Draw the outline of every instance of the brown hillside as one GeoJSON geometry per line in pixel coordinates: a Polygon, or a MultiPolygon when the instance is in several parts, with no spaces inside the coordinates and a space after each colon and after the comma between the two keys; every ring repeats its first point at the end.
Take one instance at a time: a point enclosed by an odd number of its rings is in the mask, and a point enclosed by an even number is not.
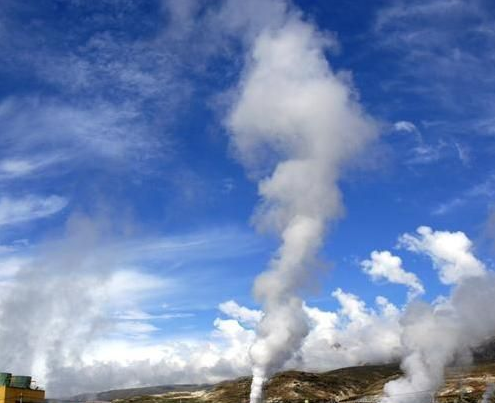
{"type": "MultiPolygon", "coordinates": [[[[322,373],[312,373],[296,371],[288,371],[277,374],[265,385],[264,394],[266,402],[298,402],[302,403],[306,400],[313,402],[345,401],[363,397],[380,396],[386,382],[401,375],[399,366],[392,365],[375,365],[346,368],[322,373]]],[[[251,378],[244,377],[235,380],[222,382],[213,386],[193,391],[173,391],[161,394],[113,400],[114,403],[237,403],[248,402],[251,378]]],[[[469,367],[452,368],[447,371],[445,385],[436,396],[439,403],[451,403],[458,402],[461,396],[466,403],[479,401],[485,389],[487,383],[495,382],[495,363],[484,363],[469,367]]]]}

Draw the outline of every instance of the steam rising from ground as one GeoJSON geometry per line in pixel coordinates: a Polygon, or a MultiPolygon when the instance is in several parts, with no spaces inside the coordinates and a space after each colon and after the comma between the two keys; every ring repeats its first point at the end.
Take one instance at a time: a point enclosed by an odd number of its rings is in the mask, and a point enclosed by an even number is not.
{"type": "MultiPolygon", "coordinates": [[[[140,293],[152,294],[158,290],[163,291],[167,285],[163,279],[140,272],[125,265],[122,251],[117,252],[109,234],[114,230],[105,219],[92,219],[79,215],[74,215],[69,218],[63,233],[31,249],[28,256],[4,260],[0,269],[2,292],[0,299],[0,341],[3,347],[0,356],[0,367],[19,374],[31,374],[51,394],[68,394],[82,386],[77,380],[79,374],[71,372],[86,365],[85,355],[96,343],[118,331],[121,334],[131,334],[141,329],[135,328],[146,324],[138,321],[120,321],[113,316],[113,310],[131,308],[140,293]]],[[[83,387],[92,388],[91,382],[83,387]]]]}
{"type": "Polygon", "coordinates": [[[38,377],[57,372],[55,368],[63,361],[79,360],[78,351],[85,339],[90,340],[107,326],[99,310],[105,297],[101,286],[109,279],[109,272],[105,270],[99,271],[95,263],[104,267],[111,267],[114,260],[108,252],[98,250],[97,245],[100,239],[99,232],[103,229],[93,222],[82,217],[74,217],[69,221],[65,240],[50,242],[44,245],[42,253],[37,254],[23,264],[11,279],[3,284],[0,315],[0,340],[3,345],[0,364],[14,372],[31,374],[33,370],[38,377]],[[73,324],[77,319],[78,325],[73,324]]]}
{"type": "MultiPolygon", "coordinates": [[[[124,249],[109,241],[105,224],[82,217],[71,217],[63,237],[46,243],[28,258],[3,260],[0,266],[0,279],[4,290],[0,299],[1,317],[0,340],[5,347],[0,355],[0,364],[14,372],[31,374],[46,387],[50,396],[69,396],[76,393],[157,384],[214,382],[247,374],[250,370],[248,346],[255,342],[255,326],[273,326],[286,317],[276,316],[265,323],[262,311],[249,309],[231,301],[220,304],[219,309],[223,317],[216,318],[211,336],[201,340],[136,339],[114,340],[112,334],[134,329],[136,336],[145,335],[148,314],[136,310],[132,302],[138,291],[148,296],[156,292],[163,293],[168,285],[159,277],[149,277],[137,271],[130,271],[122,260],[124,249]],[[118,318],[111,314],[118,308],[121,313],[118,318]],[[130,302],[129,306],[121,306],[122,301],[130,302]]],[[[494,334],[495,313],[485,307],[492,303],[495,290],[494,273],[485,269],[483,275],[466,277],[454,288],[451,297],[438,300],[432,305],[417,301],[410,302],[404,311],[380,295],[373,306],[368,306],[356,295],[337,288],[332,294],[341,308],[329,312],[307,304],[292,306],[280,312],[291,317],[295,311],[303,325],[296,329],[307,329],[308,333],[300,345],[298,354],[290,356],[283,367],[315,371],[321,371],[365,363],[380,363],[393,361],[402,356],[405,378],[387,385],[388,402],[404,402],[395,395],[409,389],[413,394],[426,389],[434,390],[442,383],[444,366],[494,334]]],[[[307,245],[295,249],[288,235],[284,245],[298,251],[306,250],[307,245]]],[[[459,255],[455,245],[464,249],[455,242],[445,247],[454,255],[459,255]]],[[[457,233],[440,232],[443,237],[457,233]]]]}
{"type": "Polygon", "coordinates": [[[373,121],[365,115],[356,101],[352,90],[344,80],[333,73],[324,55],[325,50],[333,41],[296,17],[290,17],[280,28],[264,31],[255,41],[239,91],[239,97],[230,115],[228,123],[233,134],[232,140],[239,157],[252,172],[270,172],[257,183],[262,201],[253,219],[260,230],[275,231],[282,238],[282,245],[270,264],[269,269],[257,278],[254,288],[255,297],[263,303],[264,316],[257,329],[257,338],[250,352],[254,375],[250,402],[260,401],[263,382],[270,374],[279,369],[299,350],[308,331],[307,316],[298,292],[306,280],[322,242],[327,222],[340,216],[343,210],[338,183],[342,168],[377,134],[373,121]]]}
{"type": "Polygon", "coordinates": [[[428,254],[439,271],[440,281],[456,284],[449,298],[443,299],[433,305],[417,301],[410,303],[401,319],[401,339],[404,352],[401,366],[405,373],[404,377],[385,384],[383,403],[428,402],[429,396],[421,392],[434,392],[443,384],[445,367],[466,356],[472,348],[476,347],[495,335],[495,311],[486,308],[492,306],[495,293],[495,273],[486,270],[484,266],[472,253],[472,242],[461,232],[434,231],[427,227],[419,227],[418,236],[406,234],[400,240],[413,251],[428,254]]]}
{"type": "MultiPolygon", "coordinates": [[[[373,280],[379,279],[407,286],[411,302],[403,311],[379,295],[374,307],[368,306],[357,296],[337,288],[332,294],[341,307],[334,313],[307,305],[299,295],[315,263],[328,223],[342,215],[343,207],[338,183],[343,170],[377,134],[376,125],[361,109],[347,75],[333,73],[323,53],[334,45],[332,37],[319,32],[284,1],[225,1],[218,14],[208,14],[216,31],[245,35],[243,43],[251,47],[234,106],[227,119],[236,153],[252,177],[257,178],[261,202],[252,220],[261,231],[275,232],[283,242],[266,271],[257,278],[253,293],[263,304],[263,313],[240,306],[229,300],[218,307],[227,318],[216,318],[211,338],[204,340],[163,340],[127,342],[117,346],[105,338],[119,326],[111,316],[114,292],[120,292],[128,300],[138,289],[151,294],[163,280],[124,269],[117,253],[101,238],[102,226],[81,216],[70,219],[64,239],[40,246],[42,252],[25,260],[11,259],[0,272],[2,291],[0,298],[0,364],[14,372],[29,373],[44,381],[51,395],[69,395],[78,392],[154,384],[212,382],[247,374],[249,356],[253,364],[252,402],[259,401],[264,380],[274,371],[290,366],[312,370],[325,370],[351,365],[386,362],[403,356],[404,377],[385,385],[385,403],[419,402],[417,392],[436,390],[443,381],[444,368],[495,333],[495,311],[491,308],[495,291],[495,277],[474,255],[472,241],[462,232],[435,231],[428,227],[420,227],[415,234],[403,234],[398,243],[408,251],[429,255],[444,285],[454,286],[451,296],[430,304],[415,300],[424,290],[419,277],[403,268],[401,259],[387,251],[374,251],[361,267],[373,280]],[[114,358],[127,353],[122,361],[114,358]],[[267,11],[260,16],[259,7],[267,11]]],[[[151,324],[133,320],[124,325],[153,331],[151,324]]],[[[170,2],[170,7],[193,7],[193,2],[170,2]]],[[[67,201],[49,199],[60,210],[67,201]]],[[[146,317],[146,312],[137,312],[134,317],[146,317]]]]}

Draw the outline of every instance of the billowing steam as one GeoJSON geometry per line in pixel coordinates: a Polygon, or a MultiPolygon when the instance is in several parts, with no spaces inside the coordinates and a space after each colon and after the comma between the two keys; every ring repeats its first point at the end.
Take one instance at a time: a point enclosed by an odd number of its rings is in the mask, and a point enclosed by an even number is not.
{"type": "Polygon", "coordinates": [[[3,287],[2,296],[0,300],[0,338],[3,348],[0,357],[0,366],[14,372],[32,374],[46,381],[50,388],[51,376],[57,374],[63,361],[79,362],[82,347],[108,327],[100,308],[104,300],[102,286],[109,278],[109,273],[101,269],[112,265],[115,261],[110,252],[99,249],[98,244],[102,238],[103,226],[81,216],[74,216],[69,219],[64,239],[49,242],[40,247],[41,251],[25,262],[3,287]]]}
{"type": "Polygon", "coordinates": [[[260,230],[274,231],[281,236],[282,245],[270,264],[269,269],[257,278],[254,288],[255,297],[262,302],[265,314],[258,327],[256,340],[250,351],[253,368],[253,381],[250,402],[260,401],[263,382],[274,371],[278,369],[297,352],[308,332],[307,317],[297,291],[305,281],[314,262],[316,254],[322,242],[327,222],[338,217],[343,211],[338,182],[343,166],[377,135],[375,124],[361,109],[345,80],[332,72],[324,54],[325,49],[332,44],[331,38],[319,33],[311,25],[291,16],[281,28],[263,31],[255,41],[249,62],[239,89],[239,97],[230,114],[228,123],[233,135],[232,141],[240,158],[252,174],[262,173],[267,174],[257,184],[262,201],[253,220],[260,230]]]}
{"type": "Polygon", "coordinates": [[[495,273],[486,270],[471,252],[471,242],[463,233],[435,232],[426,227],[419,227],[418,236],[406,235],[400,239],[412,250],[429,254],[439,271],[440,280],[455,279],[456,285],[453,289],[450,297],[434,305],[416,301],[410,304],[401,320],[401,337],[404,353],[401,365],[405,376],[385,384],[383,403],[427,402],[429,398],[429,393],[433,393],[442,385],[446,366],[465,356],[473,348],[478,346],[495,334],[495,311],[486,308],[492,306],[495,293],[495,273]]]}

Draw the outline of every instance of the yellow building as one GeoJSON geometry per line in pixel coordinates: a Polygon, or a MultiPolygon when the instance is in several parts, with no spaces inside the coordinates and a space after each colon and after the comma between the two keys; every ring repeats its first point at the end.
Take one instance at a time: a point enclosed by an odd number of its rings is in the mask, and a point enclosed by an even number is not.
{"type": "Polygon", "coordinates": [[[38,388],[31,388],[31,377],[17,376],[11,376],[11,374],[5,373],[0,373],[0,403],[42,403],[45,399],[45,391],[38,388]]]}

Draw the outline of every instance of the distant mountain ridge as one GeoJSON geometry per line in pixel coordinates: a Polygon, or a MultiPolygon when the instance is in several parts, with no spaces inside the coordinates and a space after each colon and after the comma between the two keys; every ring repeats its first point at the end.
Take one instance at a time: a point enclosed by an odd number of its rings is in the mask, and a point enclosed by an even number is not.
{"type": "Polygon", "coordinates": [[[76,395],[66,399],[48,399],[48,403],[75,402],[109,402],[118,399],[127,399],[138,396],[151,395],[159,395],[172,392],[193,392],[201,390],[206,390],[214,386],[208,384],[180,384],[176,385],[164,385],[118,389],[93,393],[84,393],[76,395]]]}

